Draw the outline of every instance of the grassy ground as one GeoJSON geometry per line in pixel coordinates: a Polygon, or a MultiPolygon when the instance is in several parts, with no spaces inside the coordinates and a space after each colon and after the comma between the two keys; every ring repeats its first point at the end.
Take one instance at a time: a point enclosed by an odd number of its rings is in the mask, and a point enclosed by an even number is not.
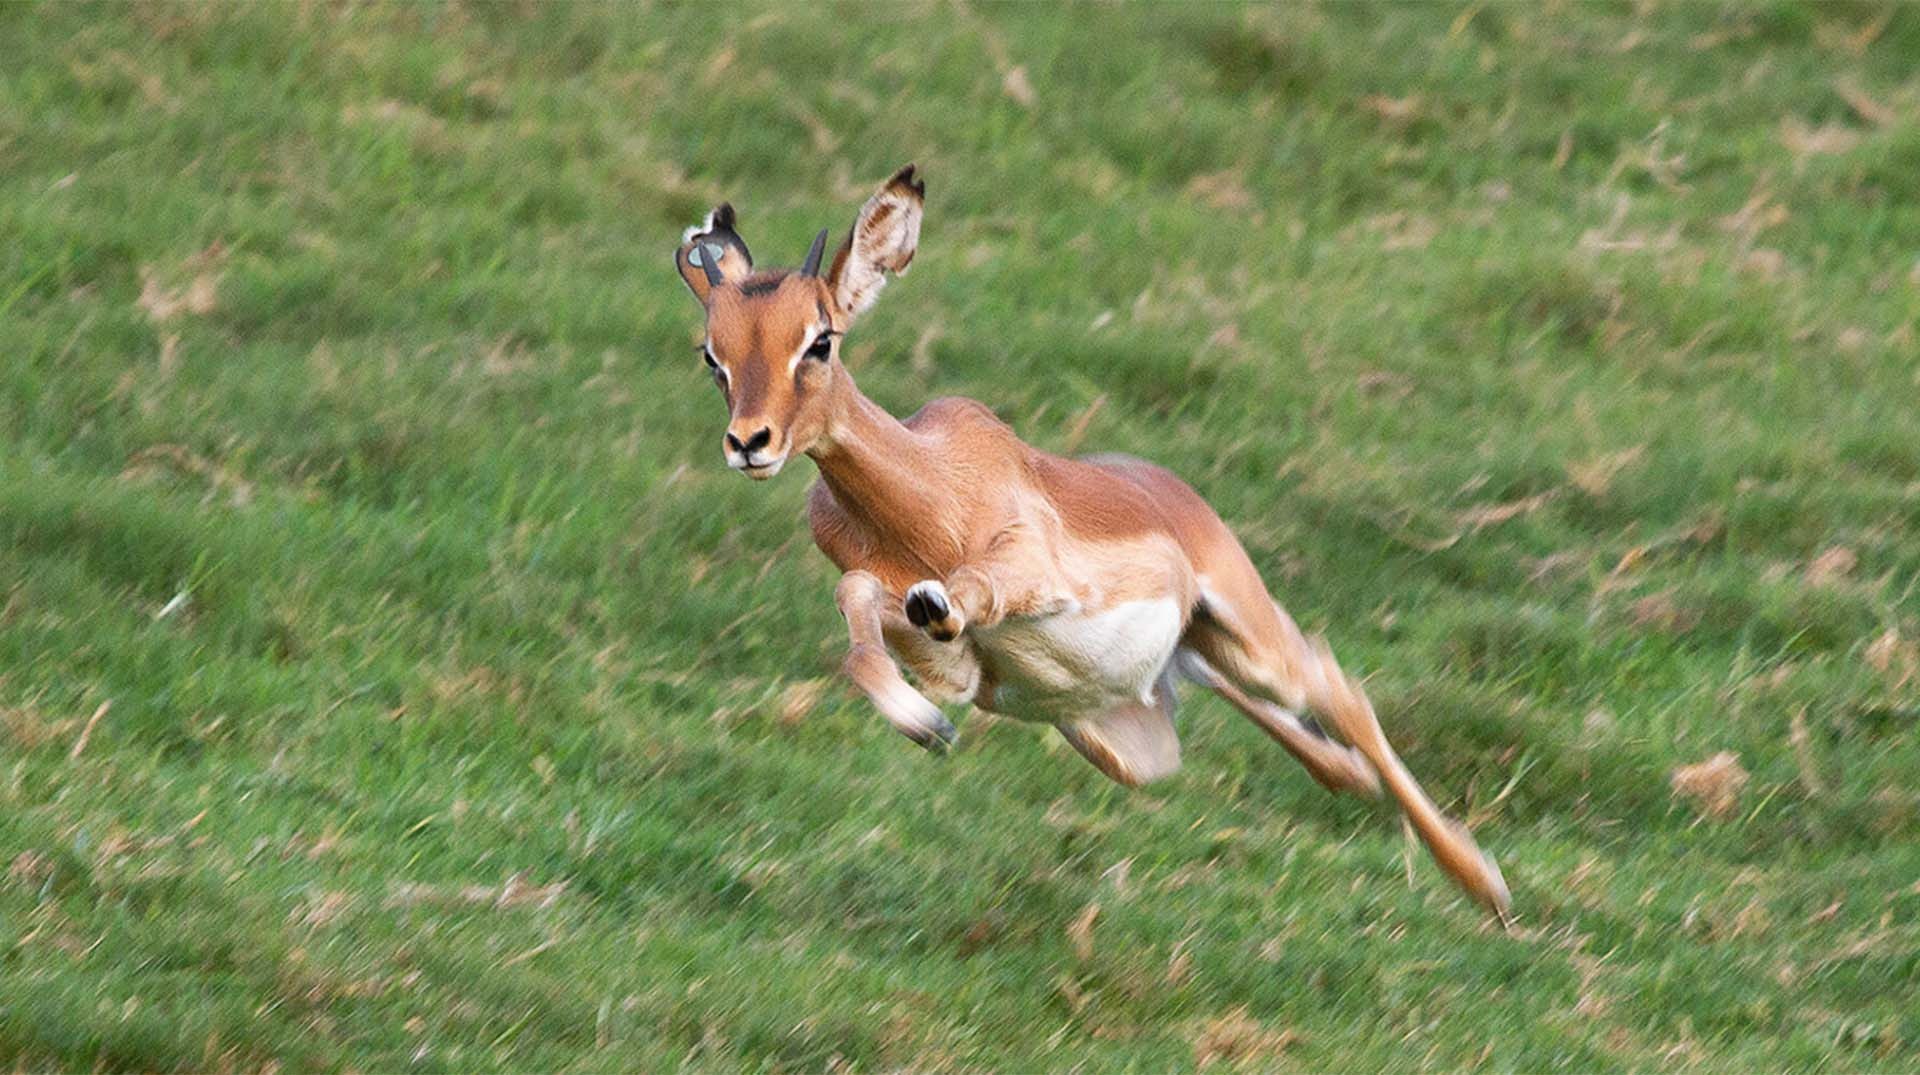
{"type": "Polygon", "coordinates": [[[816,19],[791,9],[304,5],[10,5],[0,17],[0,1059],[19,1068],[1143,1069],[1188,1067],[1910,1069],[1920,1064],[1920,598],[1920,261],[1920,10],[1873,6],[1107,8],[841,7],[816,19]],[[726,196],[763,261],[788,262],[904,160],[930,180],[921,258],[848,342],[862,387],[900,414],[941,393],[981,397],[1042,447],[1131,450],[1181,471],[1234,523],[1285,602],[1359,669],[1410,764],[1503,861],[1521,918],[1505,933],[1455,896],[1382,805],[1329,797],[1220,702],[1188,701],[1183,774],[1126,794],[1035,728],[966,715],[955,757],[923,756],[832,679],[844,636],[798,514],[810,468],[755,486],[720,464],[723,409],[694,352],[698,313],[668,264],[679,230],[726,196]],[[1675,796],[1671,774],[1729,751],[1720,800],[1675,796]]]}

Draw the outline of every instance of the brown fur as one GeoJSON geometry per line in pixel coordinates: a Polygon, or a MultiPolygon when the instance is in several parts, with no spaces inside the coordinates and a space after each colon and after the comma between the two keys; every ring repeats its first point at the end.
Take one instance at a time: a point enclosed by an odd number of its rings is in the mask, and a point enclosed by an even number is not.
{"type": "Polygon", "coordinates": [[[1151,631],[1156,608],[1177,609],[1177,646],[1167,652],[1278,740],[1328,787],[1367,792],[1384,782],[1443,867],[1472,895],[1501,912],[1509,903],[1505,883],[1465,830],[1438,810],[1392,751],[1359,684],[1344,675],[1323,642],[1308,639],[1273,599],[1235,536],[1197,493],[1164,468],[1120,455],[1068,460],[1028,446],[984,406],[966,399],[938,399],[902,423],[862,394],[834,351],[827,362],[793,357],[824,329],[843,332],[916,250],[924,188],[909,165],[870,198],[824,279],[792,273],[765,288],[766,276],[732,276],[705,296],[709,346],[727,372],[732,438],[770,431],[766,457],[807,454],[821,473],[809,496],[808,519],[817,546],[845,573],[836,598],[849,625],[848,675],[901,731],[930,746],[952,737],[944,717],[899,674],[898,657],[935,696],[1019,714],[1039,690],[1055,707],[1044,712],[1071,744],[1111,778],[1132,785],[1163,775],[1179,765],[1167,668],[1144,696],[1072,707],[1075,683],[1059,683],[1060,655],[1020,646],[1059,644],[1048,625],[1062,625],[1070,658],[1082,658],[1071,633],[1107,614],[1143,615],[1141,631],[1151,631]],[[1292,716],[1305,708],[1323,715],[1351,749],[1331,741],[1292,716]]]}

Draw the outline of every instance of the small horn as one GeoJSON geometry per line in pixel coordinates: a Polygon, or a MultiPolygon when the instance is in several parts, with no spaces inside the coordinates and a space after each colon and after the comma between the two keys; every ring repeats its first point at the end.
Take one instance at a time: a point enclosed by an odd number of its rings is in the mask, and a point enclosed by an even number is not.
{"type": "Polygon", "coordinates": [[[800,271],[803,276],[818,276],[825,243],[828,235],[828,229],[823,228],[815,237],[800,271]]]}
{"type": "Polygon", "coordinates": [[[687,252],[687,260],[703,269],[711,287],[717,287],[722,284],[723,278],[716,263],[724,254],[724,249],[715,243],[697,242],[687,252]]]}

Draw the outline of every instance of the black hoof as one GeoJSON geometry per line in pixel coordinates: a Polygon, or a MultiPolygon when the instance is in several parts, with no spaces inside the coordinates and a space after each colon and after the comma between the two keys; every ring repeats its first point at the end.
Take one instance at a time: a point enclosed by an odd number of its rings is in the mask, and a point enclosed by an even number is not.
{"type": "Polygon", "coordinates": [[[946,756],[957,739],[957,731],[949,721],[942,716],[928,731],[911,736],[918,745],[938,756],[946,756]]]}
{"type": "Polygon", "coordinates": [[[905,611],[909,620],[914,626],[924,628],[932,621],[946,619],[949,613],[949,609],[945,600],[939,593],[915,589],[909,592],[905,604],[905,611]]]}

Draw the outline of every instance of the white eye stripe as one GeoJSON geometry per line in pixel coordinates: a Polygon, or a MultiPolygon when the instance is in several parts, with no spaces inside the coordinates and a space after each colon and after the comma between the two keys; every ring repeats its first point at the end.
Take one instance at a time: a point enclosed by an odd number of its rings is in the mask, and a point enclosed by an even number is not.
{"type": "Polygon", "coordinates": [[[788,375],[792,375],[822,336],[830,336],[834,334],[830,326],[823,326],[810,330],[799,350],[789,359],[788,375]]]}
{"type": "Polygon", "coordinates": [[[730,383],[730,375],[726,367],[719,363],[714,356],[710,344],[702,346],[703,358],[713,375],[719,378],[724,382],[730,383]]]}
{"type": "MultiPolygon", "coordinates": [[[[823,339],[841,335],[829,327],[822,327],[811,331],[806,337],[806,342],[789,358],[788,371],[789,375],[793,374],[814,348],[823,339]]],[[[709,343],[703,343],[701,348],[703,359],[715,375],[726,381],[730,381],[730,375],[725,366],[718,362],[709,343]]]]}

